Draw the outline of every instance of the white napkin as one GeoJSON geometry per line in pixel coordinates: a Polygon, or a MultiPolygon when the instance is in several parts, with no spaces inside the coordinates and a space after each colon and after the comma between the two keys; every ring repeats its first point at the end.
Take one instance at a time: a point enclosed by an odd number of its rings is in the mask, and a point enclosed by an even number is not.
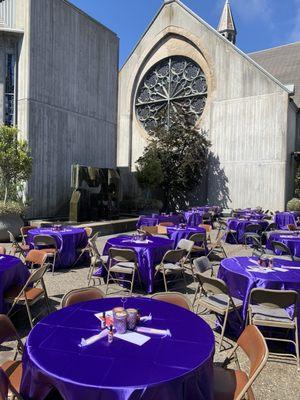
{"type": "Polygon", "coordinates": [[[166,330],[152,328],[144,327],[137,327],[136,330],[138,332],[146,333],[151,334],[161,335],[161,336],[165,337],[169,336],[170,337],[172,336],[170,330],[168,329],[164,329],[166,330]]]}
{"type": "Polygon", "coordinates": [[[140,317],[140,321],[143,322],[151,321],[152,319],[152,314],[151,313],[147,316],[140,317]]]}
{"type": "Polygon", "coordinates": [[[90,345],[107,336],[108,335],[108,331],[109,330],[105,329],[98,334],[90,337],[86,339],[82,338],[81,340],[81,344],[80,342],[79,347],[84,347],[90,345]]]}

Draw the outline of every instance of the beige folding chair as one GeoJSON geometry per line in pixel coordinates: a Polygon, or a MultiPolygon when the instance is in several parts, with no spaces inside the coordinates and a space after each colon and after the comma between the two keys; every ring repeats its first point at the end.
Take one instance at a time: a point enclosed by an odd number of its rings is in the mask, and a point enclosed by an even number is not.
{"type": "MultiPolygon", "coordinates": [[[[13,395],[13,399],[22,399],[22,396],[20,394],[20,390],[22,374],[22,362],[16,360],[18,355],[22,355],[24,348],[23,344],[14,326],[9,318],[5,315],[0,315],[0,342],[1,346],[4,342],[15,342],[15,355],[13,360],[7,360],[1,365],[0,369],[5,375],[4,379],[7,378],[7,387],[13,395]]],[[[2,397],[5,400],[8,398],[6,397],[2,397]]],[[[2,375],[0,379],[4,378],[2,375]]],[[[1,400],[1,395],[0,396],[0,400],[1,400]]]]}
{"type": "Polygon", "coordinates": [[[192,240],[182,239],[178,242],[176,249],[177,250],[182,249],[186,251],[186,253],[183,259],[182,260],[182,264],[184,268],[192,273],[193,278],[194,280],[194,274],[193,265],[191,259],[191,253],[193,249],[194,245],[194,243],[192,240]]]}
{"type": "Polygon", "coordinates": [[[200,287],[199,291],[199,295],[195,297],[194,305],[197,303],[196,313],[198,314],[199,308],[200,306],[209,311],[215,314],[220,315],[224,317],[224,319],[221,331],[221,335],[218,349],[220,352],[224,336],[228,316],[231,311],[235,312],[242,326],[242,320],[239,314],[238,309],[242,308],[243,302],[242,300],[231,297],[228,291],[227,285],[223,280],[215,278],[199,273],[195,273],[196,279],[198,280],[200,287]]]}
{"type": "Polygon", "coordinates": [[[6,400],[8,399],[8,395],[9,381],[7,376],[1,367],[0,368],[0,400],[6,400]]]}
{"type": "Polygon", "coordinates": [[[167,235],[167,227],[158,225],[156,226],[142,226],[140,230],[148,236],[164,237],[164,239],[167,235]]]}
{"type": "Polygon", "coordinates": [[[163,301],[168,303],[173,304],[186,309],[190,311],[192,311],[192,305],[190,301],[187,296],[179,292],[171,292],[165,293],[167,292],[163,292],[161,293],[157,293],[151,296],[151,298],[156,300],[163,301]]]}
{"type": "MultiPolygon", "coordinates": [[[[206,256],[202,256],[193,260],[193,263],[194,271],[198,273],[207,275],[212,277],[214,274],[214,266],[218,266],[220,264],[217,262],[211,262],[206,256]]],[[[195,291],[193,302],[193,307],[195,303],[201,287],[199,281],[195,291]]]]}
{"type": "Polygon", "coordinates": [[[130,297],[132,294],[134,282],[136,272],[141,286],[141,279],[139,270],[138,266],[137,257],[135,251],[131,249],[115,248],[111,247],[109,250],[109,264],[106,289],[106,294],[107,294],[110,281],[116,282],[129,283],[130,285],[130,297]],[[131,279],[128,279],[119,275],[131,276],[131,279]]]}
{"type": "Polygon", "coordinates": [[[33,237],[34,249],[43,251],[47,256],[47,260],[51,259],[50,265],[51,264],[52,266],[52,274],[54,274],[56,260],[59,255],[59,251],[57,247],[57,243],[55,238],[50,235],[37,235],[33,237]]]}
{"type": "Polygon", "coordinates": [[[299,297],[297,292],[292,290],[276,290],[255,288],[250,292],[248,311],[249,324],[258,326],[278,328],[290,330],[293,330],[295,335],[295,340],[282,338],[265,337],[266,340],[273,341],[281,341],[291,343],[295,346],[296,356],[293,354],[290,355],[277,353],[273,354],[274,355],[283,357],[288,356],[296,358],[298,371],[300,369],[299,346],[297,311],[299,297]],[[289,307],[293,308],[291,315],[285,310],[289,307]]]}
{"type": "Polygon", "coordinates": [[[26,264],[28,265],[32,272],[34,266],[38,266],[41,267],[44,263],[47,258],[47,254],[42,250],[30,250],[27,255],[25,259],[26,264]]]}
{"type": "MultiPolygon", "coordinates": [[[[185,274],[185,270],[183,264],[185,259],[186,251],[185,249],[179,249],[177,250],[168,250],[165,254],[160,264],[156,266],[155,270],[156,270],[154,277],[160,272],[162,274],[164,283],[165,291],[168,292],[168,282],[171,283],[167,279],[168,276],[181,276],[181,279],[183,279],[186,286],[185,274]]],[[[173,282],[179,279],[173,279],[172,282],[173,282]]]]}
{"type": "Polygon", "coordinates": [[[94,272],[100,267],[100,263],[108,273],[108,265],[107,267],[109,257],[105,255],[100,254],[96,242],[97,239],[99,234],[95,233],[88,241],[88,249],[90,253],[91,258],[90,263],[90,267],[88,273],[87,280],[88,278],[88,285],[89,287],[92,281],[94,286],[97,278],[101,284],[101,277],[99,277],[93,276],[94,272]]]}
{"type": "Polygon", "coordinates": [[[268,349],[264,338],[258,329],[254,326],[249,325],[244,330],[240,336],[235,347],[234,347],[229,355],[225,360],[222,367],[214,366],[214,400],[255,400],[254,394],[252,390],[252,386],[266,364],[268,357],[268,349]],[[250,369],[249,374],[241,370],[237,356],[237,350],[241,349],[248,359],[250,363],[250,369]],[[237,369],[227,369],[227,367],[232,361],[235,361],[237,369]]]}
{"type": "Polygon", "coordinates": [[[222,242],[224,234],[224,231],[221,229],[219,229],[216,237],[215,241],[209,244],[207,244],[208,253],[207,256],[208,257],[212,254],[222,255],[224,257],[222,258],[227,258],[227,255],[222,242]]]}
{"type": "Polygon", "coordinates": [[[5,255],[6,253],[6,248],[4,246],[0,246],[0,255],[5,255]]]}
{"type": "Polygon", "coordinates": [[[93,287],[89,287],[85,288],[81,288],[72,290],[64,295],[61,302],[61,308],[63,308],[75,304],[88,301],[101,299],[105,297],[105,295],[99,288],[93,287]]]}
{"type": "Polygon", "coordinates": [[[9,235],[10,241],[10,242],[12,245],[11,250],[9,253],[9,254],[22,256],[23,258],[24,260],[25,258],[27,253],[30,249],[29,245],[25,245],[21,243],[18,243],[18,242],[14,236],[10,231],[7,231],[9,235]]]}
{"type": "Polygon", "coordinates": [[[34,271],[28,279],[23,288],[18,287],[20,286],[15,286],[11,288],[4,293],[4,301],[12,305],[7,315],[10,315],[16,305],[25,305],[27,310],[28,317],[30,322],[31,328],[33,328],[33,321],[30,309],[31,305],[32,306],[42,298],[44,298],[48,312],[50,314],[50,306],[46,288],[43,277],[48,267],[46,263],[46,254],[45,257],[44,262],[41,267],[34,271]],[[41,288],[37,287],[40,282],[41,288]]]}
{"type": "Polygon", "coordinates": [[[290,260],[295,261],[294,256],[293,256],[289,247],[283,243],[278,241],[272,241],[271,244],[273,250],[275,254],[274,258],[277,258],[285,260],[290,260]],[[278,255],[276,254],[276,251],[278,251],[282,254],[278,255]]]}
{"type": "Polygon", "coordinates": [[[212,226],[208,224],[200,224],[199,226],[200,228],[204,228],[206,232],[206,240],[209,244],[211,241],[210,234],[212,230],[212,226]]]}
{"type": "Polygon", "coordinates": [[[34,229],[34,227],[32,226],[24,226],[20,228],[20,232],[22,237],[22,242],[25,246],[26,244],[26,239],[28,235],[28,231],[34,229]]]}
{"type": "Polygon", "coordinates": [[[191,235],[189,239],[189,240],[193,242],[193,246],[190,253],[191,255],[191,256],[195,253],[204,252],[205,254],[206,250],[206,233],[196,233],[192,235],[191,235]]]}

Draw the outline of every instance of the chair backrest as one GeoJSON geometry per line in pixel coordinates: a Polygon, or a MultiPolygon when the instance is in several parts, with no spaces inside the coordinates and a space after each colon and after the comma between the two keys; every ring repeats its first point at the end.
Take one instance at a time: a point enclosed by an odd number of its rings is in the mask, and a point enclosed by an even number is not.
{"type": "Polygon", "coordinates": [[[165,253],[163,258],[162,261],[163,265],[165,263],[172,263],[174,264],[179,262],[183,259],[186,254],[186,250],[184,249],[180,249],[176,250],[169,250],[165,253]]]}
{"type": "Polygon", "coordinates": [[[245,232],[256,233],[260,233],[262,230],[262,226],[258,224],[248,224],[245,228],[245,232]]]}
{"type": "Polygon", "coordinates": [[[173,224],[175,223],[166,221],[164,222],[160,222],[159,225],[161,226],[168,227],[172,227],[175,225],[173,224]]]}
{"type": "Polygon", "coordinates": [[[212,226],[207,224],[200,224],[199,227],[203,228],[207,231],[205,232],[208,233],[212,230],[212,226]]]}
{"type": "Polygon", "coordinates": [[[151,296],[151,298],[156,300],[163,301],[168,303],[173,304],[186,309],[190,311],[192,310],[192,305],[187,297],[183,294],[179,292],[174,292],[168,293],[164,292],[162,293],[157,293],[151,296]]]}
{"type": "Polygon", "coordinates": [[[288,224],[287,227],[289,231],[296,231],[297,229],[296,225],[294,224],[288,224]]]}
{"type": "Polygon", "coordinates": [[[27,255],[25,259],[25,261],[33,264],[42,266],[45,262],[47,258],[47,254],[44,251],[40,250],[30,250],[27,255]]]}
{"type": "Polygon", "coordinates": [[[276,250],[282,253],[290,256],[293,261],[293,256],[291,252],[291,251],[288,246],[281,242],[276,241],[272,241],[271,244],[274,252],[276,252],[276,250]]]}
{"type": "Polygon", "coordinates": [[[34,247],[45,246],[52,247],[56,249],[57,249],[57,244],[55,238],[50,235],[35,235],[33,239],[34,247]]]}
{"type": "Polygon", "coordinates": [[[130,249],[117,248],[111,247],[109,250],[109,255],[112,260],[119,262],[133,262],[137,263],[137,259],[136,254],[134,250],[130,249]]]}
{"type": "Polygon", "coordinates": [[[0,314],[0,344],[10,341],[16,341],[19,349],[23,352],[23,344],[13,324],[8,316],[3,314],[0,314]]]}
{"type": "Polygon", "coordinates": [[[81,288],[72,290],[64,295],[61,302],[61,308],[63,308],[75,304],[87,301],[95,300],[104,298],[105,294],[98,288],[94,287],[89,287],[85,288],[81,288]]]}
{"type": "Polygon", "coordinates": [[[8,399],[8,395],[9,381],[7,376],[3,369],[0,366],[0,400],[6,400],[8,399]]]}
{"type": "Polygon", "coordinates": [[[22,237],[24,238],[26,237],[29,230],[34,229],[34,227],[32,226],[24,226],[20,228],[20,232],[22,237]]]}
{"type": "Polygon", "coordinates": [[[88,238],[90,238],[92,234],[93,230],[91,227],[84,227],[84,229],[86,233],[88,238]]]}
{"type": "Polygon", "coordinates": [[[270,223],[266,229],[266,231],[273,231],[278,229],[278,227],[276,223],[275,222],[271,222],[273,223],[270,223]]]}
{"type": "Polygon", "coordinates": [[[194,243],[201,243],[206,241],[206,233],[196,233],[192,235],[191,235],[189,239],[191,241],[194,243]]]}
{"type": "Polygon", "coordinates": [[[48,268],[48,266],[45,262],[44,264],[32,273],[24,286],[23,290],[28,287],[42,280],[43,277],[48,268]]]}
{"type": "Polygon", "coordinates": [[[200,273],[203,273],[209,270],[212,270],[212,268],[209,260],[208,257],[204,256],[200,257],[199,257],[193,260],[193,264],[195,268],[196,271],[200,273]]]}
{"type": "Polygon", "coordinates": [[[279,290],[267,289],[253,288],[250,294],[249,300],[249,304],[260,305],[270,308],[287,308],[292,306],[294,311],[293,319],[297,314],[298,307],[297,307],[299,296],[297,292],[293,290],[279,290]]]}
{"type": "Polygon", "coordinates": [[[99,257],[100,257],[100,254],[96,244],[96,240],[98,239],[98,232],[96,232],[92,237],[88,239],[88,242],[92,255],[99,257]]]}
{"type": "Polygon", "coordinates": [[[251,386],[265,365],[267,361],[269,352],[266,342],[263,336],[257,327],[253,325],[248,325],[244,330],[240,336],[237,342],[237,346],[241,348],[247,356],[250,362],[249,379],[246,385],[240,388],[240,393],[236,393],[235,399],[239,400],[243,399],[248,390],[251,386]]]}
{"type": "Polygon", "coordinates": [[[181,239],[178,243],[176,249],[184,249],[189,254],[191,251],[194,245],[194,242],[190,240],[185,239],[181,239]]]}
{"type": "Polygon", "coordinates": [[[6,253],[6,248],[2,246],[0,246],[0,254],[5,255],[6,253]]]}
{"type": "Polygon", "coordinates": [[[9,235],[10,242],[14,244],[17,244],[17,241],[13,234],[9,231],[7,231],[9,235]]]}
{"type": "Polygon", "coordinates": [[[158,234],[158,226],[143,226],[145,225],[141,226],[141,230],[143,231],[150,236],[157,234],[158,234]]]}
{"type": "Polygon", "coordinates": [[[168,231],[167,230],[167,226],[162,225],[158,225],[157,228],[157,233],[161,235],[167,235],[168,231]]]}
{"type": "Polygon", "coordinates": [[[222,280],[217,278],[209,277],[200,273],[196,272],[195,275],[202,288],[206,293],[217,294],[223,294],[228,295],[228,289],[226,283],[222,280]]]}

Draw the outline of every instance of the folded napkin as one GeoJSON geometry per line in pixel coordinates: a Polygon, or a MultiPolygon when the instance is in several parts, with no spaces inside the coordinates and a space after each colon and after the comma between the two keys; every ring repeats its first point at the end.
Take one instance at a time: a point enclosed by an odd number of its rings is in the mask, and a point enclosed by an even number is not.
{"type": "Polygon", "coordinates": [[[172,336],[170,330],[168,329],[164,329],[166,330],[152,328],[144,327],[137,327],[136,330],[138,332],[140,332],[144,333],[160,335],[164,337],[170,337],[172,336]]]}
{"type": "Polygon", "coordinates": [[[147,322],[152,320],[152,315],[151,313],[147,316],[140,317],[140,321],[143,322],[147,322]]]}
{"type": "Polygon", "coordinates": [[[84,347],[90,345],[107,336],[108,335],[108,331],[109,330],[105,329],[98,334],[90,337],[86,339],[82,338],[81,340],[81,344],[80,342],[79,347],[84,347]]]}

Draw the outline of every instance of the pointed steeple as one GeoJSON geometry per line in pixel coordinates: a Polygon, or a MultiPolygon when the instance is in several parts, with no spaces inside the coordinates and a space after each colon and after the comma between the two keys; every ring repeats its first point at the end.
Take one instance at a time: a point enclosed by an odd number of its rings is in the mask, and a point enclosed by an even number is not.
{"type": "Polygon", "coordinates": [[[226,0],[221,17],[219,23],[217,31],[220,33],[230,41],[234,44],[236,43],[236,39],[237,33],[234,21],[231,10],[230,4],[228,0],[226,0]]]}

